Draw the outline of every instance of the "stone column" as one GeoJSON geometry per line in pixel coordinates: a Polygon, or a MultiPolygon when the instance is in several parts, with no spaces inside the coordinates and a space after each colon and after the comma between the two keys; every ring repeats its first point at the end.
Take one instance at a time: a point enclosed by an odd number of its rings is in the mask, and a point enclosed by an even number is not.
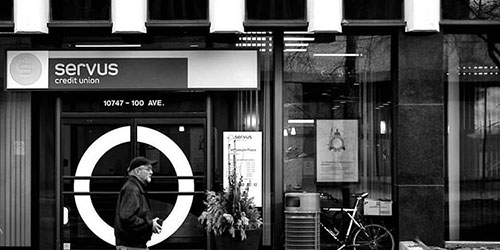
{"type": "Polygon", "coordinates": [[[446,132],[443,61],[443,33],[414,34],[400,32],[398,36],[398,58],[397,62],[398,71],[395,106],[395,113],[396,119],[394,143],[395,151],[395,170],[394,174],[396,209],[396,215],[398,219],[399,241],[412,240],[418,237],[425,243],[429,245],[440,246],[444,245],[444,200],[445,188],[444,183],[445,161],[445,136],[446,132]]]}

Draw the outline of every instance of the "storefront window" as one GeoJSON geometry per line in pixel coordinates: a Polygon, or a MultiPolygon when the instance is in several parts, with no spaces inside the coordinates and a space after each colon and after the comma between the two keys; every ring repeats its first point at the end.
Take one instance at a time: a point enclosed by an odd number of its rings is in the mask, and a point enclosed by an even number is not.
{"type": "Polygon", "coordinates": [[[402,2],[404,1],[398,0],[376,0],[378,1],[370,0],[344,0],[345,19],[402,19],[402,2]]]}
{"type": "Polygon", "coordinates": [[[110,20],[110,14],[111,0],[51,0],[52,20],[60,21],[75,20],[82,20],[86,21],[93,20],[110,20]]]}
{"type": "Polygon", "coordinates": [[[370,198],[391,199],[391,187],[392,93],[390,58],[391,36],[336,36],[324,37],[305,35],[285,35],[284,66],[283,114],[284,164],[283,183],[285,192],[302,191],[328,193],[338,199],[342,199],[342,195],[365,191],[370,193],[370,198]]]}
{"type": "MultiPolygon", "coordinates": [[[[210,37],[210,43],[203,37],[161,37],[162,43],[151,44],[151,48],[176,49],[180,46],[193,45],[190,49],[205,48],[220,50],[247,50],[258,51],[259,89],[197,90],[132,91],[66,92],[57,93],[60,113],[60,170],[60,200],[56,201],[59,207],[60,219],[58,240],[65,249],[108,249],[113,242],[112,228],[118,193],[124,180],[124,174],[131,156],[142,155],[159,161],[153,168],[154,175],[148,192],[154,216],[167,219],[170,235],[164,236],[153,248],[164,249],[215,249],[214,243],[207,245],[206,232],[197,220],[204,207],[203,203],[206,189],[222,190],[224,177],[224,132],[263,132],[265,116],[264,111],[264,92],[272,86],[271,82],[274,76],[272,69],[272,34],[268,32],[250,32],[246,33],[210,37]],[[177,176],[180,155],[171,144],[176,144],[189,163],[193,176],[187,175],[177,176]],[[181,191],[181,180],[192,180],[194,184],[194,192],[181,191]],[[111,138],[126,138],[125,142],[110,146],[107,141],[111,138]],[[190,206],[186,206],[181,197],[192,194],[193,200],[190,206]],[[168,137],[173,142],[163,139],[163,148],[151,142],[168,137]],[[93,150],[106,146],[107,151],[97,156],[93,150]],[[185,217],[180,216],[178,203],[186,213],[185,217]],[[98,159],[95,163],[87,164],[89,158],[98,159]],[[143,131],[157,131],[152,135],[143,131]],[[82,175],[82,168],[89,172],[82,175]],[[165,151],[176,152],[175,156],[165,151]],[[86,190],[81,188],[84,183],[86,190]]],[[[270,218],[271,204],[261,202],[261,212],[270,218]]],[[[262,239],[270,246],[271,236],[264,233],[262,239]]],[[[270,196],[270,184],[259,193],[270,196]]],[[[271,228],[269,219],[263,227],[271,228]]],[[[257,179],[261,187],[263,180],[257,179]]]]}
{"type": "Polygon", "coordinates": [[[13,0],[5,0],[0,2],[0,21],[12,21],[13,19],[13,13],[12,15],[13,9],[13,0]]]}
{"type": "Polygon", "coordinates": [[[445,60],[446,78],[448,85],[448,195],[448,223],[450,240],[485,241],[499,241],[500,237],[495,232],[497,226],[500,222],[500,167],[500,75],[500,42],[487,34],[451,34],[445,36],[445,60]]]}
{"type": "Polygon", "coordinates": [[[207,20],[208,6],[208,0],[149,0],[148,5],[149,12],[149,16],[150,20],[207,20]]]}
{"type": "Polygon", "coordinates": [[[246,2],[247,20],[305,20],[306,0],[277,0],[273,1],[263,0],[247,0],[246,2]]]}
{"type": "Polygon", "coordinates": [[[489,20],[500,21],[500,2],[496,0],[485,0],[481,1],[475,0],[442,0],[442,15],[443,19],[466,20],[489,20]]]}

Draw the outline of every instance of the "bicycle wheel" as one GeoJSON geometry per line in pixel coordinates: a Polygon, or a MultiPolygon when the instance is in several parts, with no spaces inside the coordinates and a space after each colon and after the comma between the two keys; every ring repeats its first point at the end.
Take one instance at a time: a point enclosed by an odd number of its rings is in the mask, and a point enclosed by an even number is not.
{"type": "Polygon", "coordinates": [[[388,229],[383,226],[376,224],[371,224],[364,227],[364,230],[360,229],[356,231],[353,237],[353,244],[354,250],[394,250],[395,245],[393,236],[388,229]]]}

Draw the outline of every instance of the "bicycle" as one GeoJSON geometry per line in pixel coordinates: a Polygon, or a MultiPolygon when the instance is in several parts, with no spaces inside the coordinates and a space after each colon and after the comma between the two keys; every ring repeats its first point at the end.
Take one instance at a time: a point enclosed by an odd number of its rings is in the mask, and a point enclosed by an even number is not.
{"type": "Polygon", "coordinates": [[[362,202],[368,195],[365,191],[364,193],[350,195],[357,198],[353,208],[326,208],[322,209],[322,213],[331,212],[341,212],[348,215],[349,219],[350,219],[348,227],[343,238],[341,235],[341,231],[333,225],[330,228],[320,221],[320,226],[341,245],[336,249],[339,250],[346,248],[351,247],[355,250],[358,249],[366,250],[364,249],[377,250],[394,250],[395,245],[393,236],[389,229],[382,225],[374,223],[366,225],[361,221],[359,214],[359,207],[362,202]]]}

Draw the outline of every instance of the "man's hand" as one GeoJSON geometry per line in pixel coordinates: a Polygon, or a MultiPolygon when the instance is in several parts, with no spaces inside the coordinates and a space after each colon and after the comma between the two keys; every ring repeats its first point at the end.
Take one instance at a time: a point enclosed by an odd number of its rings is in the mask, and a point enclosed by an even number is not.
{"type": "Polygon", "coordinates": [[[161,234],[162,227],[158,222],[159,218],[157,217],[158,218],[154,218],[153,221],[153,233],[159,234],[160,232],[161,234]]]}

